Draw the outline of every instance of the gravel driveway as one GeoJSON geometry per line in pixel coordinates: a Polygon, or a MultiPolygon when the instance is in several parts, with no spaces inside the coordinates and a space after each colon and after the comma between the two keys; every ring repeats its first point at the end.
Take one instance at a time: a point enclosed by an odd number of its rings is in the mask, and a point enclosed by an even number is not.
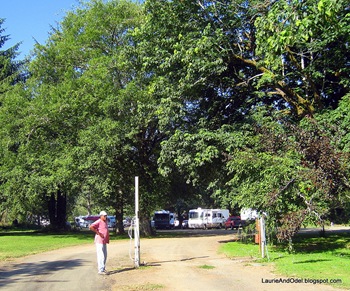
{"type": "Polygon", "coordinates": [[[189,237],[141,239],[140,248],[140,259],[142,264],[139,269],[134,269],[134,264],[130,257],[134,255],[134,243],[129,241],[122,241],[112,242],[108,247],[108,258],[107,265],[110,275],[106,276],[97,275],[95,249],[93,244],[62,249],[15,260],[11,262],[0,262],[0,290],[25,290],[31,291],[48,290],[52,291],[61,290],[114,290],[160,290],[164,291],[191,290],[212,291],[221,290],[262,290],[299,290],[308,291],[315,290],[319,291],[338,290],[330,286],[299,283],[261,283],[266,279],[282,278],[272,273],[271,267],[253,263],[248,260],[232,260],[217,252],[219,245],[233,239],[234,232],[225,230],[209,231],[199,230],[189,237]]]}

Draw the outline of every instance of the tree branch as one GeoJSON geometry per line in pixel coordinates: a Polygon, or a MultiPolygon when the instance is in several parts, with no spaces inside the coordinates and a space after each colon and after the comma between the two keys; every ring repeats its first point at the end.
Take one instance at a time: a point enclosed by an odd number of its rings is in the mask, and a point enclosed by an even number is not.
{"type": "MultiPolygon", "coordinates": [[[[276,82],[274,89],[279,93],[282,98],[292,106],[297,115],[297,116],[301,117],[307,115],[312,116],[315,110],[313,105],[307,100],[290,88],[285,82],[281,80],[276,82]]],[[[235,54],[232,56],[247,65],[255,68],[264,74],[270,74],[275,79],[275,74],[267,68],[262,66],[258,66],[257,62],[253,60],[247,59],[235,54]]]]}

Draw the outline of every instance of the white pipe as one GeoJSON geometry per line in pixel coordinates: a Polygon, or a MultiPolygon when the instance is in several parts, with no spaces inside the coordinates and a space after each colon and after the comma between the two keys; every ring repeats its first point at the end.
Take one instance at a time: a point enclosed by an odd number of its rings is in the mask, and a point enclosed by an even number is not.
{"type": "Polygon", "coordinates": [[[261,216],[260,221],[260,232],[261,238],[260,236],[261,242],[261,250],[262,258],[266,257],[265,256],[265,248],[266,242],[265,227],[265,223],[264,218],[265,217],[261,216]]]}
{"type": "Polygon", "coordinates": [[[135,260],[134,264],[135,268],[138,268],[140,264],[140,246],[139,227],[139,180],[137,175],[135,178],[135,226],[134,230],[135,244],[135,260]]]}

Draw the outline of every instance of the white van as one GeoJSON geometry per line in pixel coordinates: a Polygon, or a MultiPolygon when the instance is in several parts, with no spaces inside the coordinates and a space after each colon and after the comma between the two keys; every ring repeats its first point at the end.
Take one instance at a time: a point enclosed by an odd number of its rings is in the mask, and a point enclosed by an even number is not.
{"type": "Polygon", "coordinates": [[[208,209],[196,208],[198,209],[193,209],[189,211],[188,227],[191,228],[201,228],[205,229],[210,228],[219,228],[223,227],[225,222],[229,216],[229,210],[225,209],[208,209]]]}

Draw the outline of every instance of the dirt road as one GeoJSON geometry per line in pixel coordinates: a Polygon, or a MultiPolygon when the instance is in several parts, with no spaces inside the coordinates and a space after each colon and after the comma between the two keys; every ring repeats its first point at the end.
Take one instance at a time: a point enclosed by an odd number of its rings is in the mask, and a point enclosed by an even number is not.
{"type": "Polygon", "coordinates": [[[318,290],[330,291],[339,290],[330,286],[299,283],[262,283],[267,279],[282,278],[272,273],[271,267],[255,264],[247,260],[231,260],[217,252],[219,245],[233,239],[233,232],[225,231],[214,234],[207,231],[205,235],[179,238],[171,238],[141,239],[140,250],[141,263],[146,263],[138,269],[134,269],[134,263],[130,258],[129,254],[134,255],[134,244],[127,241],[112,242],[108,248],[108,260],[107,265],[110,275],[106,276],[97,275],[95,251],[94,245],[72,247],[31,256],[6,263],[0,263],[0,290],[48,290],[52,291],[61,290],[158,290],[166,291],[189,290],[215,291],[220,290],[262,290],[303,290],[307,291],[318,290]]]}
{"type": "Polygon", "coordinates": [[[94,245],[82,246],[66,248],[26,257],[9,262],[0,262],[0,290],[27,290],[29,291],[50,290],[54,291],[59,290],[101,290],[101,282],[96,274],[94,250],[94,245]]]}

